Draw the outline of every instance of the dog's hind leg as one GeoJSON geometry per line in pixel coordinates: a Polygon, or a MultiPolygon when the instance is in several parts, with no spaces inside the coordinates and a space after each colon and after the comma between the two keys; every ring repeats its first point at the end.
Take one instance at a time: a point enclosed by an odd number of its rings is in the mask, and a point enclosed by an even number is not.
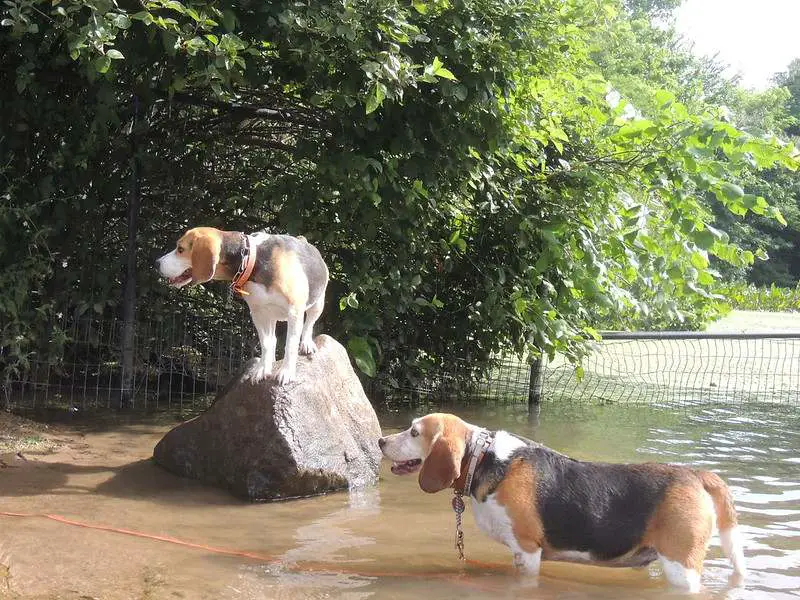
{"type": "Polygon", "coordinates": [[[695,593],[701,591],[701,577],[704,559],[715,521],[714,505],[711,496],[696,482],[685,481],[674,485],[665,492],[665,496],[655,514],[651,519],[643,544],[656,550],[666,578],[671,585],[695,593]]]}
{"type": "Polygon", "coordinates": [[[294,381],[296,374],[296,367],[299,350],[299,345],[303,324],[303,316],[304,314],[303,309],[295,305],[289,307],[289,313],[287,317],[287,329],[285,350],[282,364],[276,375],[276,379],[279,385],[283,385],[290,382],[294,381]]]}
{"type": "Polygon", "coordinates": [[[324,294],[311,306],[305,311],[305,320],[302,331],[299,350],[301,354],[308,355],[315,353],[317,349],[313,339],[313,329],[314,325],[321,315],[324,307],[324,294]]]}

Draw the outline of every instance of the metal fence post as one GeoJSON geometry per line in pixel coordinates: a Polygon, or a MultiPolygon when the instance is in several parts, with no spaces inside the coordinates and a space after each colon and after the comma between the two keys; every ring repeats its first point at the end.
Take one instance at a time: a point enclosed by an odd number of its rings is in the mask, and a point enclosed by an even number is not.
{"type": "Polygon", "coordinates": [[[531,360],[530,367],[528,399],[528,403],[529,407],[537,406],[540,404],[542,393],[542,385],[543,363],[542,356],[540,355],[532,361],[531,360]]]}
{"type": "Polygon", "coordinates": [[[136,130],[139,108],[139,99],[134,94],[133,101],[134,112],[131,130],[131,184],[127,226],[128,233],[126,263],[126,273],[123,294],[123,325],[121,345],[122,357],[122,377],[120,395],[120,408],[132,406],[133,401],[135,378],[134,374],[135,364],[135,324],[136,302],[136,264],[138,221],[140,206],[139,164],[137,153],[136,130]]]}

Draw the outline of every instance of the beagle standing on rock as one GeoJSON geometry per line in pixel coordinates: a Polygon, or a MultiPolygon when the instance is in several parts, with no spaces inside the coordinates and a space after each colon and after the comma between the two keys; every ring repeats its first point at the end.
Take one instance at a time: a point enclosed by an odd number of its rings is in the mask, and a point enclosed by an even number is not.
{"type": "Polygon", "coordinates": [[[188,231],[179,239],[174,250],[155,261],[160,274],[168,279],[168,285],[179,288],[189,284],[196,285],[212,280],[231,281],[231,289],[242,296],[247,303],[259,338],[262,353],[249,377],[254,382],[261,381],[271,375],[275,358],[277,321],[287,321],[287,333],[283,363],[275,377],[280,386],[295,379],[298,353],[311,354],[317,350],[312,338],[313,326],[322,313],[329,274],[327,267],[318,250],[303,238],[286,235],[274,235],[261,232],[249,235],[206,227],[198,227],[188,231]]]}
{"type": "Polygon", "coordinates": [[[511,549],[516,567],[531,575],[538,575],[541,560],[554,560],[614,567],[639,567],[659,559],[668,582],[695,593],[700,590],[700,574],[714,523],[719,529],[722,548],[739,578],[745,574],[745,564],[732,497],[727,485],[714,473],[678,466],[652,463],[627,465],[576,461],[545,446],[505,431],[490,432],[448,414],[432,414],[414,420],[408,430],[379,439],[379,446],[386,457],[393,461],[392,472],[401,476],[419,471],[419,486],[431,494],[449,488],[471,498],[476,522],[482,531],[511,549]]]}

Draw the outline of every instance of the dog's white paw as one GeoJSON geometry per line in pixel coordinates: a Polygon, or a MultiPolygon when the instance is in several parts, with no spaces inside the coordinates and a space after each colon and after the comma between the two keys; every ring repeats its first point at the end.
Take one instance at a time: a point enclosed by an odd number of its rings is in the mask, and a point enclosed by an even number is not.
{"type": "Polygon", "coordinates": [[[295,381],[296,377],[296,369],[290,367],[286,365],[282,365],[278,371],[275,377],[277,383],[282,386],[295,381]]]}
{"type": "Polygon", "coordinates": [[[541,549],[535,553],[515,552],[513,556],[513,564],[520,574],[528,576],[532,576],[535,581],[541,567],[540,566],[541,549]]]}
{"type": "Polygon", "coordinates": [[[310,355],[314,354],[317,350],[316,344],[311,340],[301,340],[299,347],[300,354],[306,355],[310,355]]]}
{"type": "Polygon", "coordinates": [[[247,379],[253,383],[258,383],[265,380],[270,377],[272,370],[272,365],[265,361],[257,361],[247,376],[247,379]]]}

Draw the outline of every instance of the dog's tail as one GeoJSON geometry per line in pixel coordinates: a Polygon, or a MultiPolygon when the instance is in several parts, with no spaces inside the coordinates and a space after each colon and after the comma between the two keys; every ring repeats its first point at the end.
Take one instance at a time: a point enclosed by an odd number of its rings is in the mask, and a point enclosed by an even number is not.
{"type": "Polygon", "coordinates": [[[730,490],[724,481],[717,474],[707,471],[696,471],[706,492],[710,495],[714,505],[722,549],[724,554],[731,562],[735,573],[741,576],[746,575],[746,568],[741,537],[738,526],[738,519],[730,490]]]}

